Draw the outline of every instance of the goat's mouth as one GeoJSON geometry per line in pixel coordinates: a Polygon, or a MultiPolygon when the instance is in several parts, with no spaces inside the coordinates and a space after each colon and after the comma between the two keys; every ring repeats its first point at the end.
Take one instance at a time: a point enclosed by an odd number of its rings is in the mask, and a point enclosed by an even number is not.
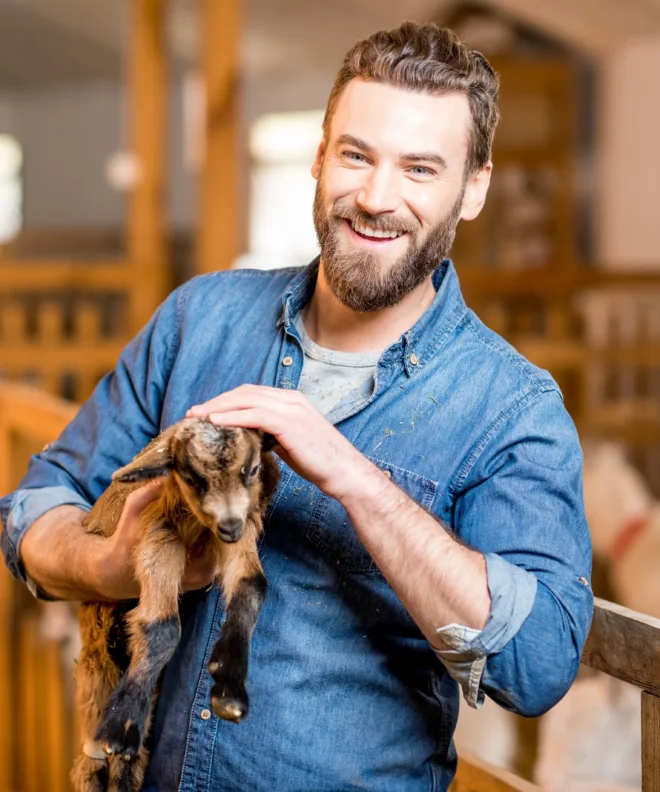
{"type": "Polygon", "coordinates": [[[228,524],[217,524],[217,531],[221,540],[229,544],[237,542],[243,536],[243,522],[239,520],[232,521],[228,524]]]}

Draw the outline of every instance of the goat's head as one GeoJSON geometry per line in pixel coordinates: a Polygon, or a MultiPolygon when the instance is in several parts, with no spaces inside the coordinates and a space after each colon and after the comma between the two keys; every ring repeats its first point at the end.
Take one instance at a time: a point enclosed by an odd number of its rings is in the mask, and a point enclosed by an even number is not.
{"type": "Polygon", "coordinates": [[[277,467],[269,452],[273,445],[273,438],[256,430],[216,426],[204,419],[187,418],[166,430],[129,464],[114,474],[113,481],[126,482],[144,481],[166,475],[171,475],[188,507],[201,523],[217,533],[223,541],[231,543],[241,539],[247,518],[269,498],[277,482],[277,467]]]}

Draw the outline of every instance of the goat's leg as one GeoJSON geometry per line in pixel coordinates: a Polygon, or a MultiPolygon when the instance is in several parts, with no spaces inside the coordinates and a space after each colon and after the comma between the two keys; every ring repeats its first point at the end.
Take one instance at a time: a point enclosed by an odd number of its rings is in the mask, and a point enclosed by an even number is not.
{"type": "Polygon", "coordinates": [[[225,555],[224,568],[219,575],[225,597],[226,607],[226,618],[219,638],[214,648],[209,667],[214,680],[212,691],[212,707],[218,717],[237,723],[248,713],[249,701],[245,686],[247,675],[250,640],[266,594],[267,582],[253,545],[248,544],[242,548],[235,546],[237,551],[229,558],[225,555]]]}
{"type": "Polygon", "coordinates": [[[179,588],[186,560],[185,547],[172,529],[152,527],[136,550],[135,557],[136,576],[141,588],[139,603],[128,616],[130,666],[109,699],[102,723],[95,737],[109,755],[119,755],[123,760],[134,761],[143,744],[157,681],[162,670],[173,654],[180,638],[180,625],[178,611],[179,588]]]}
{"type": "Polygon", "coordinates": [[[76,704],[79,714],[83,744],[82,752],[76,760],[71,775],[74,792],[105,792],[108,784],[108,761],[100,746],[94,741],[108,698],[121,677],[121,670],[112,651],[120,630],[124,611],[117,606],[105,603],[81,604],[78,614],[82,646],[75,673],[76,683],[76,704]]]}

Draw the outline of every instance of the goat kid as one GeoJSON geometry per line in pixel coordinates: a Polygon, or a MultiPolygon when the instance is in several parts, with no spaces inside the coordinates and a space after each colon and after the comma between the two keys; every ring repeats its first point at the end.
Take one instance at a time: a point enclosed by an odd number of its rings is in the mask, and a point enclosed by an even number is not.
{"type": "Polygon", "coordinates": [[[77,702],[85,744],[71,774],[76,792],[135,792],[141,788],[149,756],[144,744],[150,723],[159,676],[176,649],[180,636],[178,601],[187,552],[205,552],[214,561],[216,582],[220,584],[225,599],[226,619],[208,666],[214,681],[211,696],[212,708],[220,718],[238,723],[248,712],[249,702],[245,687],[250,639],[265,596],[267,584],[257,553],[257,540],[262,531],[262,513],[278,482],[278,468],[270,452],[273,439],[254,430],[216,427],[208,421],[192,418],[176,423],[151,442],[131,463],[114,473],[113,482],[86,517],[86,531],[107,537],[114,534],[128,495],[149,480],[165,476],[162,492],[143,512],[140,537],[134,551],[135,574],[140,586],[140,600],[120,603],[83,603],[79,612],[82,647],[76,673],[77,702]]]}

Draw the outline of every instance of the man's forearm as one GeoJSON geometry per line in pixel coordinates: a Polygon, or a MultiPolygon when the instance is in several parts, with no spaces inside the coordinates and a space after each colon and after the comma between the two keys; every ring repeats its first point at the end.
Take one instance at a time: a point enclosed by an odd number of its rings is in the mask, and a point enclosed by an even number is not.
{"type": "Polygon", "coordinates": [[[77,507],[65,505],[50,510],[32,524],[24,536],[21,547],[21,557],[28,575],[48,594],[61,599],[74,600],[94,600],[115,599],[106,587],[103,572],[104,537],[86,533],[82,523],[85,512],[77,507]]]}
{"type": "Polygon", "coordinates": [[[490,601],[485,560],[482,554],[460,544],[432,517],[392,483],[374,465],[372,473],[361,479],[361,488],[342,498],[342,502],[359,537],[388,581],[431,644],[442,648],[435,630],[452,623],[480,629],[484,627],[490,611],[490,601]]]}

